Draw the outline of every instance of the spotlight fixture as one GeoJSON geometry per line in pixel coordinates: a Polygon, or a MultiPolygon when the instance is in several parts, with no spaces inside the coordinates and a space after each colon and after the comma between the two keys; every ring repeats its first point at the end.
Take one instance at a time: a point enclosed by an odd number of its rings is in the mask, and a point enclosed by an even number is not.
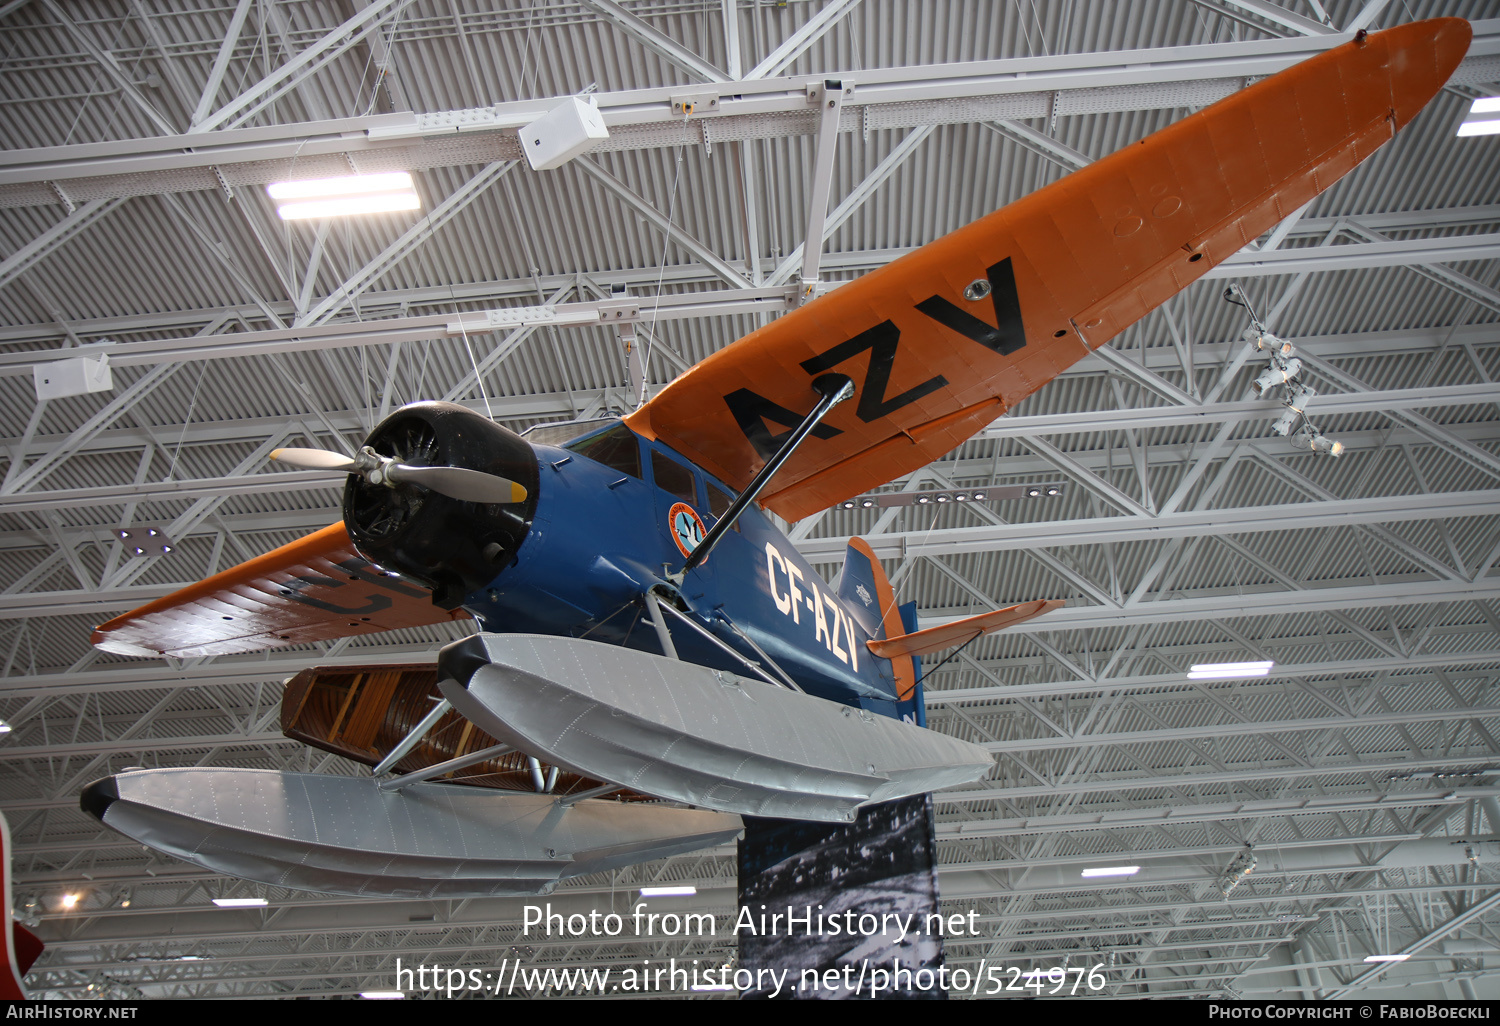
{"type": "Polygon", "coordinates": [[[269,904],[268,900],[263,898],[217,898],[211,899],[216,906],[223,908],[264,907],[269,904]]]}
{"type": "Polygon", "coordinates": [[[411,177],[406,171],[384,174],[360,175],[273,183],[267,187],[267,193],[273,200],[282,201],[276,209],[282,220],[320,218],[370,213],[420,209],[421,201],[413,186],[411,177]]]}
{"type": "Polygon", "coordinates": [[[70,910],[75,908],[79,902],[81,896],[77,893],[68,893],[62,896],[61,902],[63,909],[70,910]]]}
{"type": "Polygon", "coordinates": [[[1309,425],[1305,433],[1307,447],[1314,452],[1325,453],[1333,457],[1341,456],[1345,448],[1341,442],[1331,440],[1309,425]]]}
{"type": "Polygon", "coordinates": [[[1103,867],[1087,868],[1081,871],[1081,876],[1085,879],[1119,877],[1127,877],[1136,875],[1140,870],[1141,866],[1116,866],[1114,867],[1103,867]]]}
{"type": "Polygon", "coordinates": [[[1470,111],[1458,128],[1457,135],[1463,137],[1500,134],[1500,97],[1482,97],[1472,101],[1470,111]]]}
{"type": "Polygon", "coordinates": [[[1287,394],[1283,401],[1285,408],[1272,426],[1273,432],[1284,437],[1290,436],[1301,422],[1302,428],[1292,443],[1313,452],[1338,457],[1344,452],[1344,445],[1323,436],[1306,414],[1307,402],[1316,395],[1315,390],[1304,384],[1291,384],[1303,371],[1302,361],[1295,356],[1295,346],[1269,332],[1259,319],[1244,292],[1238,285],[1231,285],[1222,293],[1225,301],[1244,307],[1252,324],[1242,334],[1254,351],[1268,355],[1271,364],[1252,381],[1252,388],[1257,396],[1264,397],[1278,387],[1288,385],[1287,394]]]}
{"type": "Polygon", "coordinates": [[[694,896],[697,892],[696,886],[690,885],[681,885],[679,886],[654,886],[642,887],[639,892],[641,898],[653,897],[694,896]]]}
{"type": "Polygon", "coordinates": [[[1188,679],[1230,679],[1266,676],[1275,665],[1274,661],[1198,664],[1192,665],[1187,675],[1188,679]]]}
{"type": "Polygon", "coordinates": [[[836,507],[844,509],[881,507],[885,508],[918,505],[977,502],[1003,499],[1030,498],[1062,495],[1065,485],[1061,483],[1044,483],[1032,485],[1013,485],[976,489],[910,492],[879,492],[857,497],[837,503],[836,507]]]}
{"type": "Polygon", "coordinates": [[[1266,369],[1251,384],[1257,395],[1262,395],[1269,390],[1293,380],[1302,371],[1302,364],[1300,359],[1292,358],[1266,369]]]}
{"type": "Polygon", "coordinates": [[[1245,848],[1238,853],[1225,868],[1220,877],[1218,883],[1222,894],[1227,899],[1230,894],[1254,869],[1258,863],[1258,858],[1254,855],[1251,845],[1246,844],[1245,848]]]}
{"type": "Polygon", "coordinates": [[[1426,779],[1441,780],[1460,778],[1472,778],[1500,774],[1500,768],[1488,767],[1484,767],[1473,770],[1455,771],[1421,771],[1389,775],[1386,779],[1388,783],[1400,780],[1422,780],[1426,779]]]}
{"type": "Polygon", "coordinates": [[[127,552],[139,557],[171,554],[175,547],[175,543],[161,528],[138,526],[129,528],[117,528],[112,532],[122,543],[127,552]]]}

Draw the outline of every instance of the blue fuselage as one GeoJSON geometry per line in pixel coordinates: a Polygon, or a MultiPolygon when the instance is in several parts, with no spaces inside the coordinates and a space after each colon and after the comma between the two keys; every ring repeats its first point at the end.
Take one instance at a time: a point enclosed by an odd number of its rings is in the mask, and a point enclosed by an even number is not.
{"type": "MultiPolygon", "coordinates": [[[[703,564],[672,582],[701,531],[711,528],[732,494],[728,488],[666,447],[631,434],[617,423],[558,446],[532,443],[541,472],[533,525],[513,560],[487,587],[469,594],[464,603],[488,632],[549,634],[588,638],[656,653],[663,651],[640,597],[655,585],[676,593],[687,617],[749,660],[765,661],[734,628],[747,635],[809,694],[898,716],[895,678],[889,661],[875,657],[864,644],[879,633],[879,618],[842,600],[762,512],[751,505],[703,564]]],[[[674,623],[671,636],[680,658],[745,675],[746,666],[686,625],[674,623]]]]}

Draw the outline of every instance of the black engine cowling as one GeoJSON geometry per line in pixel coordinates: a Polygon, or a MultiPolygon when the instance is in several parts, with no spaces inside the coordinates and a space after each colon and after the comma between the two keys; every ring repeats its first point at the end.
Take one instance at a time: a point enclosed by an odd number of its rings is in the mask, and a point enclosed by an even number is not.
{"type": "Polygon", "coordinates": [[[343,518],[350,536],[368,559],[432,587],[434,604],[451,609],[459,605],[467,594],[489,583],[514,558],[529,531],[535,514],[539,483],[538,463],[532,448],[519,435],[462,406],[444,402],[420,402],[400,408],[378,424],[365,442],[379,454],[416,466],[453,466],[494,474],[522,484],[528,492],[525,502],[493,504],[460,501],[419,486],[371,484],[360,475],[351,475],[344,491],[343,518]]]}

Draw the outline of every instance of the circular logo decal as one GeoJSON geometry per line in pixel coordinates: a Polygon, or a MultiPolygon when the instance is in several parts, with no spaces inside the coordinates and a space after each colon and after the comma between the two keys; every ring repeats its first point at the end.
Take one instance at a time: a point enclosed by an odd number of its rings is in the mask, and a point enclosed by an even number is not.
{"type": "Polygon", "coordinates": [[[669,510],[669,526],[674,541],[684,557],[689,556],[702,540],[706,532],[699,516],[689,505],[680,502],[674,504],[669,510]]]}

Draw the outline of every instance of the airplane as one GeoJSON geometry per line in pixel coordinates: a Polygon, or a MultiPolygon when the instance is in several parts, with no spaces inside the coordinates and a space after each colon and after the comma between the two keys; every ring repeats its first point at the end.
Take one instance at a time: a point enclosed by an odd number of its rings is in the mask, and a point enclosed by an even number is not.
{"type": "Polygon", "coordinates": [[[547,425],[519,434],[459,405],[424,401],[401,408],[375,427],[356,456],[310,449],[278,449],[279,462],[347,475],[342,522],[98,626],[93,643],[109,653],[180,658],[250,652],[469,617],[477,631],[441,650],[436,665],[301,674],[289,684],[282,714],[288,733],[374,766],[371,778],[207,768],[130,771],[89,785],[82,807],[138,841],[221,872],[294,887],[364,894],[448,896],[539,893],[564,878],[718,843],[738,833],[741,815],[847,822],[864,806],[981,778],[993,764],[984,748],[926,729],[921,718],[920,659],[1060,606],[1042,599],[919,632],[867,543],[852,538],[838,582],[827,585],[767,514],[792,522],[883,486],[942,456],[1331,186],[1415,118],[1462,60],[1472,35],[1467,21],[1447,17],[1366,34],[1250,86],[896,261],[804,304],[710,356],[625,417],[547,425]]]}

